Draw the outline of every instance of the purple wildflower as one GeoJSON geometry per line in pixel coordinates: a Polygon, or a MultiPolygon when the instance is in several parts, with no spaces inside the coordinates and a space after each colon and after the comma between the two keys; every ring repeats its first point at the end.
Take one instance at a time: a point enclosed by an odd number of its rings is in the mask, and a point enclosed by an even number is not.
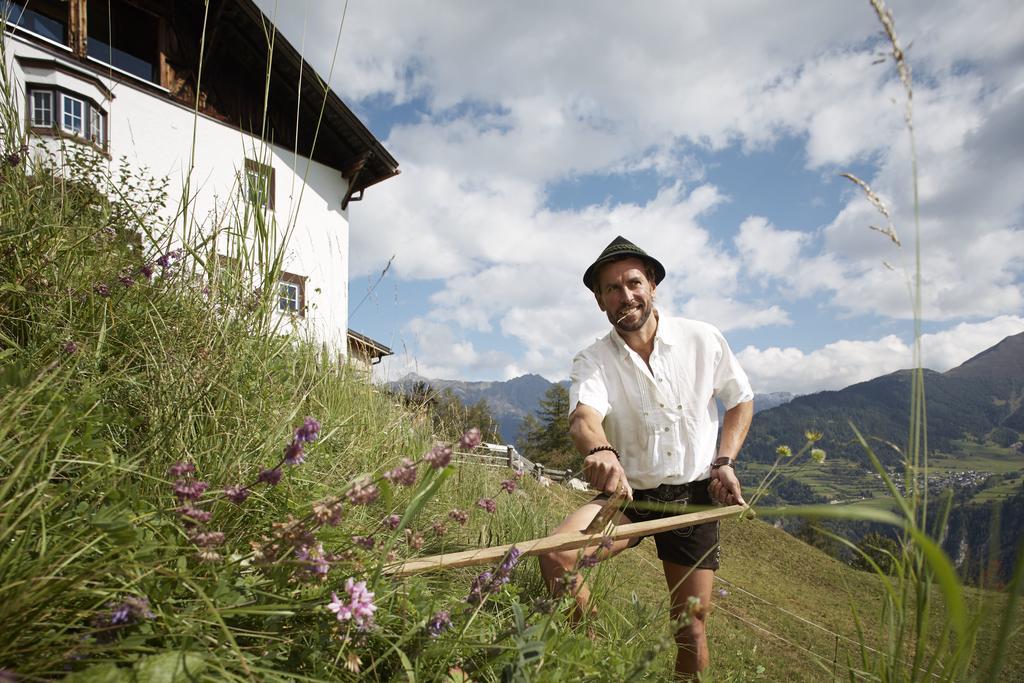
{"type": "Polygon", "coordinates": [[[396,514],[391,514],[383,520],[382,524],[391,530],[397,529],[401,522],[401,517],[396,514]]]}
{"type": "Polygon", "coordinates": [[[463,450],[471,450],[477,447],[482,441],[482,434],[479,428],[474,427],[464,432],[458,444],[459,448],[463,450]]]}
{"type": "Polygon", "coordinates": [[[155,269],[151,263],[143,263],[139,268],[139,272],[147,281],[151,281],[154,275],[155,269]]]}
{"type": "Polygon", "coordinates": [[[502,490],[510,494],[511,494],[516,490],[517,486],[517,482],[513,479],[509,479],[502,481],[501,486],[502,490]]]}
{"type": "Polygon", "coordinates": [[[468,514],[462,510],[456,509],[452,509],[448,514],[451,519],[456,522],[461,526],[465,526],[468,520],[468,514]]]}
{"type": "Polygon", "coordinates": [[[514,545],[508,552],[494,572],[486,571],[475,578],[471,586],[470,592],[467,598],[467,603],[475,605],[481,603],[486,595],[497,592],[504,585],[508,583],[512,571],[518,563],[521,553],[514,545]]]}
{"type": "Polygon", "coordinates": [[[126,274],[121,274],[118,279],[121,284],[126,288],[130,288],[135,284],[135,280],[131,276],[126,274]]]}
{"type": "Polygon", "coordinates": [[[267,468],[261,470],[256,481],[268,484],[270,486],[276,485],[280,480],[282,476],[282,472],[280,468],[267,468]]]}
{"type": "Polygon", "coordinates": [[[178,479],[173,486],[174,493],[180,500],[198,500],[210,485],[206,481],[194,480],[178,479]]]}
{"type": "Polygon", "coordinates": [[[97,283],[93,285],[93,291],[98,295],[102,297],[110,297],[110,291],[109,286],[103,283],[97,283]]]}
{"type": "Polygon", "coordinates": [[[445,631],[449,629],[452,625],[449,611],[443,610],[432,616],[426,625],[427,634],[434,638],[439,637],[445,631]]]}
{"type": "Polygon", "coordinates": [[[348,499],[352,504],[359,505],[367,505],[371,504],[377,500],[380,494],[378,487],[371,482],[368,477],[363,477],[352,484],[346,495],[348,499]]]}
{"type": "Polygon", "coordinates": [[[424,537],[418,532],[413,532],[413,530],[406,528],[405,533],[406,541],[410,548],[414,550],[420,550],[424,543],[424,537]]]}
{"type": "Polygon", "coordinates": [[[156,264],[162,268],[166,269],[171,267],[176,260],[180,258],[183,253],[181,249],[176,249],[162,255],[156,260],[156,264]]]}
{"type": "Polygon", "coordinates": [[[368,630],[373,624],[373,614],[377,608],[373,602],[374,593],[367,590],[365,581],[356,582],[351,577],[346,580],[345,589],[348,595],[348,602],[342,602],[336,593],[332,593],[332,601],[327,605],[328,609],[336,614],[339,622],[352,620],[360,631],[368,630]]]}
{"type": "Polygon", "coordinates": [[[321,542],[311,549],[305,546],[296,549],[295,553],[298,560],[306,565],[306,570],[315,578],[321,580],[325,580],[330,569],[330,565],[327,559],[321,542]]]}
{"type": "Polygon", "coordinates": [[[191,536],[191,541],[196,545],[200,547],[214,547],[222,545],[225,539],[224,533],[217,531],[207,531],[195,533],[191,536]]]}
{"type": "Polygon", "coordinates": [[[435,469],[441,469],[445,467],[450,463],[452,455],[452,451],[451,447],[439,444],[423,456],[423,460],[429,463],[435,469]]]}
{"type": "Polygon", "coordinates": [[[62,350],[68,355],[72,355],[78,352],[79,346],[73,341],[69,340],[62,346],[62,350]]]}
{"type": "Polygon", "coordinates": [[[729,595],[729,591],[728,590],[724,588],[720,588],[718,591],[718,595],[723,598],[728,596],[729,595]]]}
{"type": "Polygon", "coordinates": [[[367,550],[371,550],[375,547],[376,543],[375,539],[371,536],[361,536],[357,535],[352,537],[352,542],[357,545],[367,550]]]}
{"type": "Polygon", "coordinates": [[[611,536],[605,535],[601,537],[599,544],[599,548],[607,551],[611,550],[614,543],[614,539],[611,536]]]}
{"type": "Polygon", "coordinates": [[[233,485],[225,488],[223,493],[225,498],[237,505],[241,505],[251,495],[251,491],[247,487],[240,485],[233,485]]]}
{"type": "Polygon", "coordinates": [[[304,463],[304,456],[303,443],[299,440],[295,438],[284,450],[284,463],[290,465],[298,465],[304,463]]]}
{"type": "Polygon", "coordinates": [[[444,523],[439,521],[435,521],[432,525],[433,530],[436,536],[440,537],[445,536],[448,532],[448,528],[444,523]]]}
{"type": "Polygon", "coordinates": [[[145,619],[151,619],[156,616],[150,611],[148,599],[131,596],[125,598],[121,604],[115,606],[107,619],[108,624],[117,626],[129,625],[145,619]]]}
{"type": "Polygon", "coordinates": [[[476,505],[481,508],[492,514],[496,511],[497,504],[493,499],[489,498],[482,498],[477,501],[476,505]]]}
{"type": "Polygon", "coordinates": [[[179,461],[172,465],[168,470],[169,476],[178,477],[182,477],[189,474],[194,474],[196,471],[195,465],[192,463],[184,461],[179,461]]]}
{"type": "Polygon", "coordinates": [[[312,442],[318,439],[321,428],[320,422],[308,415],[305,419],[304,424],[295,431],[295,440],[301,442],[312,442]]]}
{"type": "Polygon", "coordinates": [[[505,577],[508,577],[517,564],[521,556],[521,551],[513,545],[509,550],[499,566],[498,570],[498,574],[505,577]]]}
{"type": "Polygon", "coordinates": [[[186,522],[202,524],[209,522],[212,517],[212,512],[200,509],[188,504],[187,504],[174,510],[184,517],[186,522]]]}
{"type": "Polygon", "coordinates": [[[491,590],[493,582],[493,574],[489,571],[484,571],[474,579],[471,585],[470,592],[466,599],[469,604],[474,605],[480,604],[484,598],[491,590]]]}
{"type": "Polygon", "coordinates": [[[583,555],[579,560],[577,564],[577,568],[584,569],[591,568],[597,565],[599,560],[596,553],[588,555],[583,555]]]}
{"type": "Polygon", "coordinates": [[[385,479],[401,486],[411,486],[415,483],[417,475],[417,469],[413,461],[408,458],[403,458],[399,466],[383,475],[385,479]]]}
{"type": "Polygon", "coordinates": [[[331,496],[313,504],[313,512],[315,517],[321,524],[325,524],[331,526],[336,526],[340,523],[342,515],[342,503],[341,499],[335,496],[331,496]]]}
{"type": "Polygon", "coordinates": [[[564,595],[575,593],[578,575],[576,571],[566,571],[561,577],[557,577],[554,582],[554,586],[552,592],[553,597],[558,598],[564,595]]]}

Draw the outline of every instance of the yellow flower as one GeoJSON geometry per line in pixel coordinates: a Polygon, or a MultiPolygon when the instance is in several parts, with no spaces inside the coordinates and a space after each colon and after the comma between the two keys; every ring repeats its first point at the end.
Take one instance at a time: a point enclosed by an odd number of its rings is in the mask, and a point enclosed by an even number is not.
{"type": "Polygon", "coordinates": [[[782,457],[791,457],[793,454],[791,448],[787,445],[781,445],[776,448],[776,455],[782,457]]]}
{"type": "Polygon", "coordinates": [[[805,436],[808,441],[813,443],[819,441],[823,436],[820,431],[809,430],[805,432],[805,436]]]}
{"type": "Polygon", "coordinates": [[[815,448],[810,451],[810,456],[812,460],[819,464],[823,463],[826,457],[826,453],[823,449],[815,448]]]}

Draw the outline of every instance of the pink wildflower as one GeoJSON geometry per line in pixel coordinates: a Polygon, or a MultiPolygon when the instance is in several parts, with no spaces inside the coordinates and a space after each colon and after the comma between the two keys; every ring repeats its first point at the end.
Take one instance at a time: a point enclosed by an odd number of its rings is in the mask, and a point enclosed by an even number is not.
{"type": "Polygon", "coordinates": [[[423,460],[430,464],[435,469],[442,469],[450,463],[452,455],[452,451],[451,447],[441,445],[437,445],[430,451],[423,456],[423,460]]]}
{"type": "Polygon", "coordinates": [[[242,505],[252,492],[247,487],[239,485],[233,485],[225,488],[223,493],[225,498],[237,505],[242,505]]]}
{"type": "Polygon", "coordinates": [[[476,505],[481,508],[492,514],[496,511],[497,504],[493,499],[489,498],[482,498],[477,501],[476,505]]]}
{"type": "Polygon", "coordinates": [[[417,470],[413,461],[408,458],[403,458],[399,466],[383,475],[385,479],[401,486],[411,486],[415,483],[417,475],[417,470]]]}
{"type": "Polygon", "coordinates": [[[516,490],[517,486],[517,482],[513,479],[509,479],[502,481],[501,486],[502,490],[510,494],[511,494],[516,490]]]}
{"type": "Polygon", "coordinates": [[[465,526],[468,520],[468,513],[458,509],[454,509],[449,512],[449,516],[452,520],[456,522],[461,526],[465,526]]]}
{"type": "Polygon", "coordinates": [[[351,577],[346,580],[345,589],[347,593],[348,601],[344,603],[336,593],[332,593],[332,600],[327,606],[329,610],[335,613],[339,622],[352,620],[360,631],[368,630],[373,624],[373,614],[377,608],[373,601],[374,593],[367,590],[365,581],[356,582],[351,577]]]}
{"type": "Polygon", "coordinates": [[[357,505],[367,505],[371,504],[377,500],[380,494],[378,487],[371,482],[366,476],[354,482],[346,494],[351,503],[357,505]]]}
{"type": "Polygon", "coordinates": [[[383,525],[392,530],[397,529],[401,522],[401,517],[396,514],[391,514],[383,520],[383,525]]]}
{"type": "Polygon", "coordinates": [[[458,444],[460,449],[465,450],[471,450],[478,446],[482,441],[482,434],[479,428],[474,427],[464,432],[458,444]]]}

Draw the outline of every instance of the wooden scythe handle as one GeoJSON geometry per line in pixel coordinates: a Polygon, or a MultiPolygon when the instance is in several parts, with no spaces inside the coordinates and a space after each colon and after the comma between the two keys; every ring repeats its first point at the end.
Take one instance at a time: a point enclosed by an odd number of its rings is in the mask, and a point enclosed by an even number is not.
{"type": "Polygon", "coordinates": [[[436,555],[415,559],[385,567],[383,574],[395,577],[402,577],[429,571],[485,564],[495,564],[504,558],[513,545],[524,555],[537,555],[552,551],[574,549],[596,545],[605,534],[613,539],[637,537],[686,527],[739,515],[749,508],[745,505],[734,505],[612,527],[608,534],[598,532],[587,534],[580,532],[567,532],[517,543],[436,555]]]}

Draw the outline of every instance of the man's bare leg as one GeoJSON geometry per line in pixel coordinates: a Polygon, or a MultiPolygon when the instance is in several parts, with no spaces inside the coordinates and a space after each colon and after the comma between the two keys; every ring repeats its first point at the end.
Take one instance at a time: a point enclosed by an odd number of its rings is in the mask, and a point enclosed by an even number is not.
{"type": "Polygon", "coordinates": [[[696,680],[696,674],[706,668],[709,662],[709,654],[705,630],[705,622],[710,606],[714,575],[714,571],[709,569],[696,569],[665,561],[663,566],[671,597],[671,609],[670,614],[674,624],[679,624],[675,636],[677,646],[676,675],[679,680],[696,680]],[[688,602],[691,595],[700,599],[700,607],[686,623],[681,623],[680,618],[688,612],[688,602]]]}
{"type": "MultiPolygon", "coordinates": [[[[552,595],[558,592],[558,583],[567,573],[576,569],[580,555],[580,549],[549,552],[539,556],[541,572],[552,595]]],[[[551,532],[554,534],[584,530],[608,501],[601,500],[589,502],[568,515],[564,521],[551,532]]],[[[573,586],[563,587],[562,591],[568,590],[572,592],[577,606],[570,614],[570,619],[575,622],[579,621],[583,615],[597,613],[589,606],[590,590],[581,576],[577,575],[573,586]]],[[[584,556],[598,552],[600,561],[617,554],[629,546],[629,539],[614,541],[609,551],[599,550],[598,546],[588,546],[583,551],[584,556]]],[[[616,525],[628,523],[629,519],[620,513],[614,521],[616,525]]]]}

